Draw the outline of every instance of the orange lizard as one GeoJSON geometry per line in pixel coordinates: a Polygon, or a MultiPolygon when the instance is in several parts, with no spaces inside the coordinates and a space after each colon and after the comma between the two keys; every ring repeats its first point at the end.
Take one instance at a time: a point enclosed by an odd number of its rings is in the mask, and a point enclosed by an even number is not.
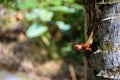
{"type": "Polygon", "coordinates": [[[74,48],[79,51],[83,50],[88,51],[90,51],[91,53],[92,50],[90,46],[91,46],[93,39],[93,31],[92,31],[89,37],[85,43],[83,44],[78,44],[74,45],[74,48]]]}

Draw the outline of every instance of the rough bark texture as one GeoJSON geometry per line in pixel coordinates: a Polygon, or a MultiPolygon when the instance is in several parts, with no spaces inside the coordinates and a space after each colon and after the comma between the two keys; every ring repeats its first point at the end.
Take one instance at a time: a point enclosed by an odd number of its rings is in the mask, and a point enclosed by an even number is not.
{"type": "MultiPolygon", "coordinates": [[[[89,36],[92,29],[94,29],[93,43],[92,46],[93,51],[90,55],[86,57],[87,61],[87,80],[120,80],[120,4],[120,0],[85,0],[84,3],[86,14],[86,29],[85,27],[86,36],[89,36]]],[[[87,55],[89,54],[88,52],[87,55]]]]}

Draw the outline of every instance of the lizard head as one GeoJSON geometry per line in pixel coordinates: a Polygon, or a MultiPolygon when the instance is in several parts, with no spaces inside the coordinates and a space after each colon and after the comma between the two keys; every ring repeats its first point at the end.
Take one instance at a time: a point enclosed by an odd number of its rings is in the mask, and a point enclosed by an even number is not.
{"type": "Polygon", "coordinates": [[[83,48],[82,44],[76,44],[75,46],[74,44],[74,48],[79,51],[83,50],[83,48]]]}

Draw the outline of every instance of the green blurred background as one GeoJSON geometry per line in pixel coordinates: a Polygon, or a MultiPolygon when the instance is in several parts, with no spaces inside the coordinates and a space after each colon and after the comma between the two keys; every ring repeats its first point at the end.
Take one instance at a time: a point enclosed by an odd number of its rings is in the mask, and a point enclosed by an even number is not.
{"type": "MultiPolygon", "coordinates": [[[[37,79],[40,80],[74,80],[71,74],[71,70],[70,65],[72,65],[73,70],[74,68],[73,74],[75,71],[75,78],[78,80],[84,80],[84,75],[82,74],[82,70],[84,73],[83,64],[83,54],[81,54],[73,49],[73,45],[77,43],[83,43],[84,41],[84,16],[82,2],[81,0],[2,0],[4,1],[0,1],[0,41],[3,46],[6,45],[11,47],[11,43],[14,43],[15,47],[23,47],[24,44],[25,46],[25,50],[27,46],[27,52],[19,50],[16,50],[20,53],[18,54],[27,53],[27,55],[22,56],[26,59],[30,61],[33,66],[39,65],[44,67],[43,64],[45,64],[50,63],[47,65],[51,65],[51,69],[53,67],[51,70],[54,70],[54,66],[56,66],[56,65],[60,67],[58,71],[54,75],[53,73],[49,73],[50,71],[45,68],[46,69],[43,73],[48,71],[49,72],[43,75],[40,71],[41,74],[37,74],[40,76],[45,76],[50,78],[48,79],[37,79]]],[[[9,68],[8,64],[6,65],[4,64],[6,70],[13,70],[24,72],[23,70],[15,69],[17,67],[11,66],[13,65],[9,66],[12,68],[9,68]]],[[[2,79],[5,80],[12,80],[10,79],[2,79]]],[[[20,65],[22,61],[23,60],[20,60],[20,65]]],[[[1,63],[2,65],[3,67],[3,63],[1,63]]],[[[19,80],[19,79],[15,79],[15,80],[19,80]]],[[[13,62],[15,61],[12,62],[15,64],[17,64],[13,62]]],[[[17,58],[19,58],[18,55],[17,58]]],[[[22,79],[20,79],[20,80],[24,80],[22,79]]],[[[14,56],[17,54],[13,55],[14,56]]]]}

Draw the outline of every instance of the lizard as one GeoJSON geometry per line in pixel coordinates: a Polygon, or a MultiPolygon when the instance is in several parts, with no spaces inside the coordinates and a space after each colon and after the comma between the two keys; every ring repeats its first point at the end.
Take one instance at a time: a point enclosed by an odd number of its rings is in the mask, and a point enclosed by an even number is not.
{"type": "Polygon", "coordinates": [[[93,41],[93,30],[92,30],[89,37],[88,37],[87,41],[83,44],[84,43],[80,44],[75,44],[74,47],[76,50],[81,51],[81,50],[90,51],[91,52],[92,51],[91,47],[90,47],[93,41]]]}

